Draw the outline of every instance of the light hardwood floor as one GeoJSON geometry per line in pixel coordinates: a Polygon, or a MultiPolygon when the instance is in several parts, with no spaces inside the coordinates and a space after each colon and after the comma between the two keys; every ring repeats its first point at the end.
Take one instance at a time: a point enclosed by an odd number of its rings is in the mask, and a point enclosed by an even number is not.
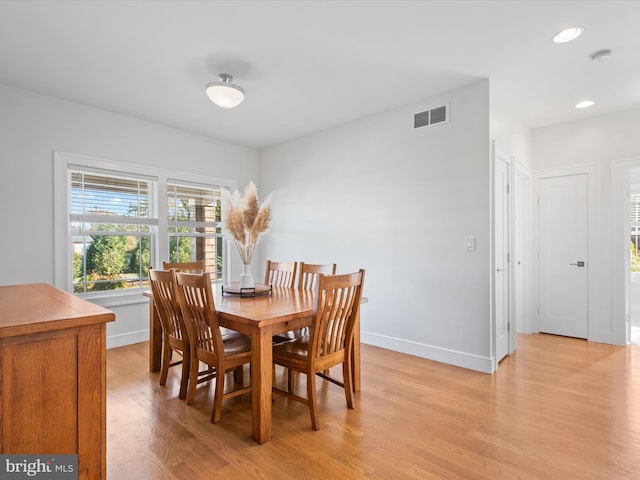
{"type": "MultiPolygon", "coordinates": [[[[356,395],[356,410],[347,410],[343,390],[318,378],[321,431],[312,431],[307,407],[277,396],[273,406],[273,438],[268,444],[258,445],[251,439],[251,412],[250,395],[224,401],[221,423],[211,425],[212,387],[201,386],[191,407],[178,399],[178,368],[173,368],[166,387],[158,386],[158,374],[148,373],[147,343],[107,351],[107,473],[109,480],[283,479],[423,479],[493,480],[506,479],[611,480],[640,478],[640,346],[620,347],[549,335],[518,335],[518,352],[502,361],[496,374],[488,375],[365,345],[362,350],[362,391],[356,395]]],[[[285,382],[284,371],[277,371],[277,382],[285,382]]],[[[303,376],[297,384],[304,387],[303,376]]]]}

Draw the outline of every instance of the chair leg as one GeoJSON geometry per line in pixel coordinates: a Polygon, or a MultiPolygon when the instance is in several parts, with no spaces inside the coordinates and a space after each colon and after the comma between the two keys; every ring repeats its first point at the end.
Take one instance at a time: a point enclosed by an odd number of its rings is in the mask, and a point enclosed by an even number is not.
{"type": "Polygon", "coordinates": [[[216,376],[216,383],[214,397],[211,420],[212,423],[216,423],[219,422],[221,417],[222,403],[224,395],[225,371],[224,369],[218,366],[217,369],[219,369],[219,375],[216,376]]]}
{"type": "Polygon", "coordinates": [[[273,388],[276,387],[276,364],[274,363],[272,363],[272,402],[275,401],[275,393],[273,392],[273,388]]]}
{"type": "Polygon", "coordinates": [[[243,385],[244,383],[244,379],[243,368],[242,364],[234,369],[234,375],[233,373],[234,379],[234,384],[237,385],[243,385]]]}
{"type": "Polygon", "coordinates": [[[168,371],[171,359],[172,350],[166,338],[163,342],[163,349],[161,365],[161,374],[159,384],[163,386],[166,385],[167,378],[168,374],[168,371]]]}
{"type": "Polygon", "coordinates": [[[312,427],[315,431],[320,429],[317,403],[316,392],[316,387],[315,374],[311,372],[307,372],[307,396],[308,400],[311,419],[312,427]]]}
{"type": "Polygon", "coordinates": [[[179,394],[179,399],[184,399],[186,398],[190,372],[190,354],[187,350],[187,352],[183,352],[183,359],[181,377],[181,384],[179,394]]]}
{"type": "Polygon", "coordinates": [[[293,393],[295,389],[295,375],[298,373],[291,369],[287,369],[288,375],[287,374],[288,387],[288,391],[289,393],[293,393]]]}
{"type": "Polygon", "coordinates": [[[194,400],[195,392],[198,381],[199,360],[196,356],[194,351],[192,351],[190,361],[190,371],[188,385],[186,400],[187,405],[192,404],[194,400]]]}
{"type": "Polygon", "coordinates": [[[355,408],[352,386],[352,380],[351,373],[352,369],[349,361],[345,360],[343,363],[343,380],[346,400],[348,408],[352,409],[355,408]]]}

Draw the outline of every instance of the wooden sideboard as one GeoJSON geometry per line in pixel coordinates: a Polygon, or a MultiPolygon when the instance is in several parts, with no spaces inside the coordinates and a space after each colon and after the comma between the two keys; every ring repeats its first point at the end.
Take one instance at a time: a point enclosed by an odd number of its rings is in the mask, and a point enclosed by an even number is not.
{"type": "Polygon", "coordinates": [[[0,454],[78,454],[78,478],[84,480],[104,480],[106,476],[106,323],[115,320],[115,315],[110,311],[55,288],[47,284],[0,286],[0,454]]]}

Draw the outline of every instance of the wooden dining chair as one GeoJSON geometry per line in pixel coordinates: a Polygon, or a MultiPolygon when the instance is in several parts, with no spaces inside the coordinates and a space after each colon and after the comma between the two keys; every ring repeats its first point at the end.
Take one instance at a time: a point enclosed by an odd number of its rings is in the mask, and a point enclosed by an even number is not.
{"type": "MultiPolygon", "coordinates": [[[[303,290],[315,290],[317,286],[319,275],[335,275],[336,271],[336,264],[312,264],[299,262],[299,270],[297,288],[303,290]]],[[[290,339],[304,336],[309,334],[309,327],[302,328],[283,333],[278,336],[278,341],[282,338],[290,339]]],[[[288,375],[289,389],[291,392],[295,387],[295,373],[289,369],[288,375]]],[[[329,376],[330,372],[328,368],[324,373],[329,376]]]]}
{"type": "Polygon", "coordinates": [[[163,269],[166,270],[174,269],[180,272],[199,273],[205,273],[205,262],[202,260],[199,261],[187,262],[169,262],[163,261],[163,269]]]}
{"type": "Polygon", "coordinates": [[[360,306],[365,271],[361,269],[357,273],[328,276],[319,276],[310,335],[273,346],[273,362],[295,372],[305,373],[307,377],[307,397],[298,396],[291,388],[284,390],[277,387],[274,382],[273,392],[309,406],[312,426],[315,431],[320,428],[316,394],[316,382],[315,377],[319,376],[343,388],[348,408],[355,408],[351,382],[353,333],[360,306]],[[324,373],[328,368],[342,364],[342,380],[331,377],[324,373]]]}
{"type": "Polygon", "coordinates": [[[191,346],[190,377],[186,400],[188,405],[193,402],[196,384],[193,379],[197,377],[197,365],[202,362],[217,370],[217,375],[211,419],[212,424],[220,421],[223,399],[231,398],[251,391],[251,386],[240,386],[234,390],[225,393],[225,373],[251,362],[251,345],[249,337],[236,332],[229,332],[223,336],[220,329],[213,296],[210,273],[201,274],[177,273],[177,295],[191,346]]]}
{"type": "MultiPolygon", "coordinates": [[[[300,262],[299,265],[297,283],[297,288],[303,290],[314,290],[317,285],[318,276],[321,274],[330,275],[334,275],[336,271],[336,263],[323,265],[319,264],[311,264],[300,262]]],[[[309,327],[304,327],[299,329],[288,331],[274,336],[274,342],[281,342],[290,340],[301,336],[308,335],[309,331],[309,327]]]]}
{"type": "Polygon", "coordinates": [[[298,289],[307,290],[314,290],[317,284],[319,274],[330,275],[335,275],[336,271],[336,264],[311,264],[300,262],[298,271],[299,271],[297,286],[298,289]]]}
{"type": "MultiPolygon", "coordinates": [[[[181,380],[179,398],[184,399],[186,395],[190,371],[190,347],[188,335],[184,324],[180,307],[177,296],[177,287],[175,270],[158,270],[150,268],[149,273],[154,305],[160,321],[163,339],[162,346],[161,374],[159,384],[166,385],[169,368],[182,364],[181,380]],[[171,362],[174,351],[181,355],[181,360],[171,362]]],[[[201,383],[209,380],[215,376],[215,370],[208,368],[203,370],[199,370],[196,382],[201,383]]]]}
{"type": "Polygon", "coordinates": [[[295,284],[295,280],[297,268],[297,262],[275,262],[267,260],[264,285],[281,286],[293,288],[295,284]]]}
{"type": "Polygon", "coordinates": [[[160,385],[166,385],[169,368],[181,364],[182,368],[179,398],[185,398],[189,376],[190,347],[189,342],[176,296],[175,270],[157,270],[150,268],[149,274],[154,304],[161,324],[163,337],[160,381],[160,385]],[[174,350],[182,356],[180,360],[171,362],[174,350]]]}

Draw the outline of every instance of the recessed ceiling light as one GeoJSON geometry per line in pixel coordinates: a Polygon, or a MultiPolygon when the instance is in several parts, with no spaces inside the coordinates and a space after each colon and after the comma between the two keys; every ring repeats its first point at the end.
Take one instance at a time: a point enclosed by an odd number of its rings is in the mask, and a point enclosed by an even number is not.
{"type": "Polygon", "coordinates": [[[594,103],[594,101],[590,100],[584,100],[575,105],[575,109],[576,108],[580,109],[589,107],[593,105],[594,103]]]}
{"type": "Polygon", "coordinates": [[[563,30],[559,32],[552,38],[555,43],[565,43],[573,40],[577,38],[584,30],[584,28],[580,26],[574,26],[576,27],[571,27],[563,30]]]}

